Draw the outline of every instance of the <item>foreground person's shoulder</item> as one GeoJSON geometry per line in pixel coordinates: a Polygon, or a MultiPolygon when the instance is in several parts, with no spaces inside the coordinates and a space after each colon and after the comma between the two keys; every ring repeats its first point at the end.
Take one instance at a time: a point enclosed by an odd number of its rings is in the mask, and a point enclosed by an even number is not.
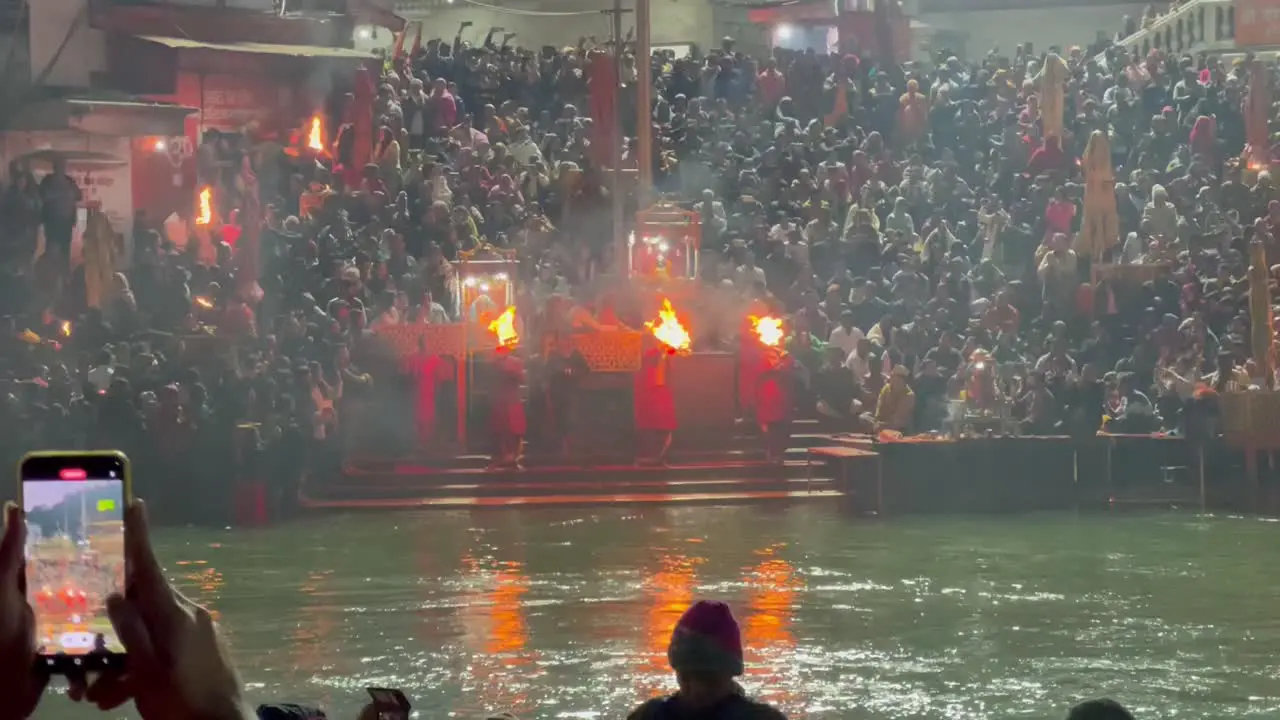
{"type": "Polygon", "coordinates": [[[768,704],[752,700],[748,700],[750,710],[747,714],[750,720],[786,720],[786,716],[778,709],[768,704]]]}
{"type": "Polygon", "coordinates": [[[628,715],[627,720],[654,720],[661,716],[661,711],[668,699],[664,697],[657,697],[648,700],[634,710],[628,715]]]}

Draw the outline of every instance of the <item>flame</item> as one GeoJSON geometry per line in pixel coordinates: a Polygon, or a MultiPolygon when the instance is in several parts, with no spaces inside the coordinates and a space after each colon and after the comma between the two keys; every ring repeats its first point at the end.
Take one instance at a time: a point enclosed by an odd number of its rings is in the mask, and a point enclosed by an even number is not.
{"type": "Polygon", "coordinates": [[[498,318],[488,324],[488,328],[497,337],[499,345],[503,347],[513,347],[519,342],[519,336],[515,327],[515,306],[509,306],[498,318]]]}
{"type": "Polygon", "coordinates": [[[317,114],[311,118],[310,126],[307,143],[308,149],[319,152],[324,150],[323,139],[323,127],[321,117],[317,114]]]}
{"type": "Polygon", "coordinates": [[[214,303],[206,297],[198,296],[194,298],[196,304],[205,309],[211,309],[214,307],[214,303]]]}
{"type": "Polygon", "coordinates": [[[62,335],[69,337],[72,332],[72,326],[70,321],[63,320],[60,327],[62,335]]]}
{"type": "Polygon", "coordinates": [[[750,319],[757,336],[762,343],[769,347],[778,347],[784,336],[782,320],[778,318],[770,316],[761,317],[751,316],[750,319]]]}
{"type": "Polygon", "coordinates": [[[194,222],[198,225],[207,225],[211,223],[213,214],[212,207],[212,190],[210,186],[205,186],[200,190],[198,198],[198,212],[194,222]]]}
{"type": "Polygon", "coordinates": [[[678,319],[669,300],[664,298],[662,308],[659,313],[658,323],[646,322],[646,326],[657,339],[673,350],[680,351],[688,350],[691,344],[691,336],[678,319]]]}

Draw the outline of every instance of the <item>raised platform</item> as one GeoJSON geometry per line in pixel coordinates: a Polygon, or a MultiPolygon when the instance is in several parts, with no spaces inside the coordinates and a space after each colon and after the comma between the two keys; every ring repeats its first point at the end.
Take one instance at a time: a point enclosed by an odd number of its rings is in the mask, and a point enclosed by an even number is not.
{"type": "Polygon", "coordinates": [[[908,514],[938,512],[1014,512],[1048,510],[1102,510],[1156,505],[1197,509],[1234,506],[1235,487],[1205,481],[1200,451],[1181,439],[1144,436],[1017,438],[927,439],[881,442],[866,436],[818,432],[820,425],[800,422],[783,464],[765,463],[759,441],[747,428],[727,446],[712,448],[677,441],[668,466],[636,466],[617,452],[602,451],[572,466],[535,448],[526,457],[524,469],[487,471],[488,456],[474,455],[446,459],[353,457],[347,460],[339,477],[310,483],[302,490],[302,505],[314,509],[438,508],[671,503],[830,502],[860,514],[908,514]]]}

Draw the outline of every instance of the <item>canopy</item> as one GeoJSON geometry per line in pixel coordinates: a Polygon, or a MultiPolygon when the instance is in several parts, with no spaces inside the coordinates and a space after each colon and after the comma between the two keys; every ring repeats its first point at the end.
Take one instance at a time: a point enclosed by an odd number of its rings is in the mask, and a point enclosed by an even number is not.
{"type": "Polygon", "coordinates": [[[376,59],[372,54],[348,48],[323,46],[289,45],[249,42],[223,43],[213,43],[173,37],[141,35],[135,36],[140,40],[175,49],[206,50],[254,54],[314,58],[329,58],[359,60],[363,61],[376,59]]]}

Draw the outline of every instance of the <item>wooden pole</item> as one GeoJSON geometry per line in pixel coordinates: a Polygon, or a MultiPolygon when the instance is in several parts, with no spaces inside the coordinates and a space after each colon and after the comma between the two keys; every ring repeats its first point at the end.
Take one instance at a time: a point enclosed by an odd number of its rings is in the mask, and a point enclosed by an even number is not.
{"type": "Polygon", "coordinates": [[[623,76],[623,43],[622,20],[623,13],[622,0],[614,0],[612,14],[613,43],[616,78],[613,90],[615,100],[611,138],[615,146],[609,150],[613,165],[611,197],[614,241],[617,255],[614,259],[615,267],[619,268],[621,273],[625,273],[626,242],[624,221],[625,207],[623,195],[624,174],[622,168],[623,146],[623,125],[621,111],[621,90],[620,86],[623,76]]]}
{"type": "Polygon", "coordinates": [[[635,50],[637,74],[636,116],[637,130],[638,177],[637,196],[640,208],[646,207],[649,193],[653,182],[652,91],[651,44],[650,0],[635,0],[636,45],[635,50]]]}
{"type": "Polygon", "coordinates": [[[1250,262],[1248,269],[1252,357],[1263,377],[1265,387],[1273,390],[1275,378],[1272,347],[1272,320],[1269,284],[1269,269],[1264,244],[1256,236],[1249,244],[1250,262]]]}

